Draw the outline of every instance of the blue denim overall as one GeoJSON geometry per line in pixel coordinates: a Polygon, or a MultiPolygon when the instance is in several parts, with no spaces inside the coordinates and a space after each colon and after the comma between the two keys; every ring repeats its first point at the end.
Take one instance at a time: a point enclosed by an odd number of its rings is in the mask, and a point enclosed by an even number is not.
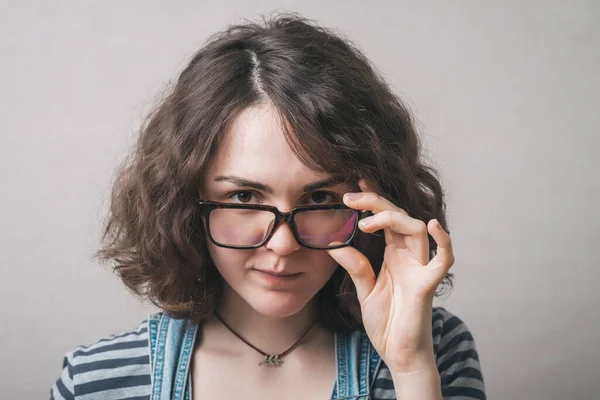
{"type": "MultiPolygon", "coordinates": [[[[152,383],[151,400],[191,400],[191,388],[190,369],[191,359],[198,326],[194,321],[170,318],[164,313],[150,315],[148,322],[150,343],[150,356],[152,383]]],[[[379,355],[375,351],[366,334],[358,331],[347,334],[335,334],[336,362],[336,368],[337,374],[331,398],[338,399],[366,400],[370,398],[369,394],[370,388],[381,362],[379,355]]]]}

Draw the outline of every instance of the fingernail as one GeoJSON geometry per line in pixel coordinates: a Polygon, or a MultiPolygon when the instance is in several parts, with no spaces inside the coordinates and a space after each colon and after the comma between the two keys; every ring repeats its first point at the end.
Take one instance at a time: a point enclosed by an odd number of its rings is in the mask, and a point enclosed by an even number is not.
{"type": "Polygon", "coordinates": [[[354,201],[358,200],[361,196],[361,194],[359,193],[346,193],[344,196],[345,199],[349,201],[354,201]]]}
{"type": "Polygon", "coordinates": [[[367,227],[372,224],[373,220],[372,221],[372,217],[369,217],[362,219],[359,221],[359,225],[364,228],[367,227]]]}

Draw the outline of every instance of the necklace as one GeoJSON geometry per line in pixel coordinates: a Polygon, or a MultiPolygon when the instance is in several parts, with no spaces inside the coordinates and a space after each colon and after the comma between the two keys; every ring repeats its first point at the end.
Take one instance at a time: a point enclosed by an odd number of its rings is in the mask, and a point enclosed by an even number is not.
{"type": "Polygon", "coordinates": [[[291,352],[310,331],[316,324],[318,320],[313,323],[300,337],[293,345],[283,352],[279,354],[269,354],[261,350],[255,346],[250,343],[236,332],[220,317],[215,310],[214,314],[227,329],[247,345],[255,350],[264,356],[264,359],[257,365],[261,366],[265,364],[269,366],[279,366],[285,362],[281,359],[291,352]]]}

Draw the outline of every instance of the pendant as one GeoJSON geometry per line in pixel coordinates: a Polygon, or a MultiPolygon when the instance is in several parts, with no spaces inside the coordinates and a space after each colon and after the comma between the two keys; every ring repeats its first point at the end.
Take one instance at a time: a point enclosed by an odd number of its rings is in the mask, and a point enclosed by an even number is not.
{"type": "Polygon", "coordinates": [[[258,364],[260,366],[264,364],[266,364],[272,366],[280,366],[284,361],[280,359],[278,354],[274,355],[272,355],[266,354],[264,360],[258,364]]]}

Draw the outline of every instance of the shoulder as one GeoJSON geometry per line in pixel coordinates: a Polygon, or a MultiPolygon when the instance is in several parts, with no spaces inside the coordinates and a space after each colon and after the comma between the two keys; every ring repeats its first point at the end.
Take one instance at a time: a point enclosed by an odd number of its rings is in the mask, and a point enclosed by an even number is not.
{"type": "Polygon", "coordinates": [[[149,344],[149,322],[158,318],[153,314],[133,329],[108,336],[103,337],[91,344],[79,346],[66,354],[63,360],[63,370],[61,376],[51,389],[52,398],[65,399],[83,396],[87,399],[127,398],[131,397],[146,396],[150,394],[151,375],[149,344]]]}
{"type": "Polygon", "coordinates": [[[464,351],[473,351],[472,356],[477,357],[475,350],[475,343],[474,338],[466,323],[456,315],[442,307],[434,307],[432,315],[433,340],[434,344],[434,352],[438,360],[447,358],[451,353],[455,353],[459,350],[464,351]]]}
{"type": "Polygon", "coordinates": [[[440,339],[449,335],[455,336],[459,334],[469,333],[466,336],[470,335],[469,329],[463,320],[453,313],[442,307],[434,307],[432,311],[432,317],[433,335],[434,339],[440,339]]]}
{"type": "Polygon", "coordinates": [[[444,398],[454,396],[471,399],[486,399],[484,381],[479,356],[476,346],[474,336],[464,321],[456,315],[442,307],[433,307],[433,339],[436,362],[440,375],[444,398]]]}

